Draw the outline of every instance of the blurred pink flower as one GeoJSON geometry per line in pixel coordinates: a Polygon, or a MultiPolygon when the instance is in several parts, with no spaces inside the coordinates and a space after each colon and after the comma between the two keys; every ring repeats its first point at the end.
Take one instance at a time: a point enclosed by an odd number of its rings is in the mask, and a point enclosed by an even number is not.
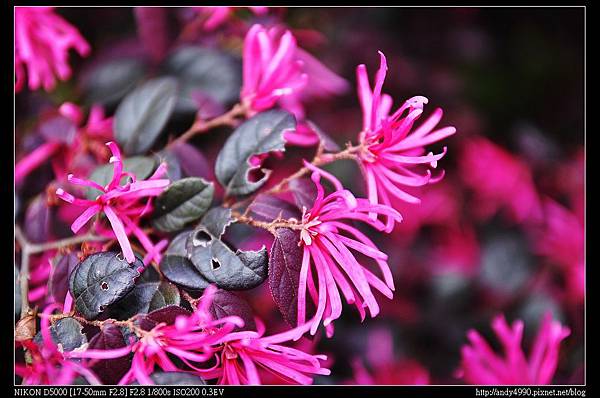
{"type": "Polygon", "coordinates": [[[559,322],[552,319],[552,314],[549,312],[545,315],[528,357],[526,357],[521,347],[524,325],[521,320],[515,321],[512,326],[508,325],[503,315],[499,315],[492,321],[492,327],[501,342],[504,352],[503,358],[495,353],[476,330],[470,330],[467,335],[470,344],[462,347],[462,367],[458,375],[464,378],[467,383],[479,385],[536,385],[550,384],[558,363],[560,342],[570,334],[569,328],[562,326],[559,322]]]}
{"type": "Polygon", "coordinates": [[[331,71],[311,55],[298,47],[296,40],[290,31],[278,26],[267,29],[261,25],[257,24],[252,26],[246,35],[244,42],[243,59],[243,84],[240,96],[243,103],[248,107],[250,115],[273,107],[278,103],[281,107],[295,114],[301,121],[305,117],[302,101],[308,97],[321,97],[340,93],[346,90],[348,85],[346,81],[331,71]]]}
{"type": "Polygon", "coordinates": [[[60,80],[68,80],[71,75],[71,69],[68,63],[69,48],[73,48],[82,56],[87,56],[90,51],[90,46],[75,28],[53,11],[54,7],[15,7],[14,12],[15,32],[14,63],[16,80],[15,85],[15,92],[19,92],[23,88],[27,74],[29,90],[36,90],[41,87],[50,92],[56,84],[56,77],[60,80]]]}
{"type": "Polygon", "coordinates": [[[483,137],[473,137],[461,143],[462,150],[459,162],[461,176],[467,186],[475,192],[474,212],[479,218],[487,219],[502,209],[508,210],[510,216],[515,222],[538,221],[541,215],[541,207],[529,167],[520,159],[483,137]]]}
{"type": "Polygon", "coordinates": [[[145,203],[140,203],[140,199],[157,196],[169,185],[169,179],[160,179],[166,172],[166,164],[161,164],[151,177],[144,181],[137,181],[135,174],[123,171],[123,163],[120,151],[114,142],[106,143],[113,155],[109,162],[114,164],[113,177],[109,183],[104,187],[93,181],[76,178],[70,173],[67,180],[73,184],[95,189],[102,193],[94,200],[77,198],[60,188],[56,190],[56,196],[67,202],[86,209],[71,225],[72,232],[76,233],[93,217],[101,212],[105,214],[120,245],[126,260],[130,263],[134,263],[135,257],[128,239],[126,227],[132,231],[149,252],[155,249],[145,234],[135,223],[142,216],[151,210],[151,203],[150,199],[145,203]],[[122,185],[121,181],[124,177],[132,180],[122,185]]]}
{"type": "Polygon", "coordinates": [[[51,304],[45,308],[41,316],[41,327],[42,343],[39,345],[32,340],[28,340],[20,342],[29,354],[31,361],[29,364],[15,364],[15,374],[23,378],[22,385],[67,385],[72,384],[76,377],[80,375],[84,377],[90,384],[102,384],[92,371],[82,364],[64,358],[66,353],[62,353],[54,342],[51,335],[49,318],[53,310],[60,307],[55,304],[51,304]]]}
{"type": "Polygon", "coordinates": [[[402,220],[400,214],[390,207],[370,203],[365,199],[357,199],[332,175],[306,162],[305,166],[310,168],[313,172],[311,177],[317,188],[317,196],[311,209],[303,209],[302,225],[300,244],[303,248],[303,256],[298,289],[298,325],[305,324],[306,306],[306,293],[307,287],[317,308],[314,317],[306,322],[311,325],[310,334],[315,334],[322,320],[325,327],[341,315],[342,304],[338,288],[341,290],[347,302],[355,305],[364,321],[365,315],[365,307],[369,308],[371,316],[375,317],[379,312],[379,306],[371,290],[371,286],[389,298],[393,298],[394,282],[387,260],[387,255],[379,250],[371,240],[356,228],[341,220],[349,220],[362,221],[380,231],[385,230],[385,225],[375,219],[370,218],[368,214],[385,215],[398,221],[402,220]],[[384,282],[359,262],[351,250],[367,257],[376,262],[383,276],[384,282]],[[323,176],[335,187],[335,192],[325,196],[324,189],[320,181],[323,176]],[[315,285],[314,271],[316,271],[317,281],[315,285]]]}
{"type": "MultiPolygon", "coordinates": [[[[411,203],[420,203],[419,199],[405,191],[402,187],[416,187],[439,181],[443,176],[443,172],[433,179],[430,168],[437,168],[437,162],[446,154],[446,146],[442,153],[435,155],[431,152],[425,155],[425,146],[439,141],[452,135],[457,131],[454,127],[446,127],[434,130],[442,116],[442,110],[438,108],[430,117],[415,130],[411,132],[414,122],[422,115],[424,105],[429,101],[425,97],[417,96],[408,100],[393,114],[389,115],[392,105],[392,97],[381,93],[387,70],[386,58],[380,51],[380,67],[376,75],[374,88],[371,90],[365,65],[360,64],[357,68],[358,93],[363,115],[363,128],[358,137],[363,150],[359,153],[360,165],[367,182],[369,201],[373,204],[381,203],[391,206],[391,197],[411,203]]],[[[387,227],[390,231],[394,227],[393,218],[387,217],[387,227]]]]}
{"type": "Polygon", "coordinates": [[[562,268],[566,278],[570,298],[576,301],[583,301],[585,294],[585,281],[584,250],[585,240],[583,222],[578,216],[552,200],[547,199],[544,204],[544,225],[537,235],[536,249],[539,254],[547,257],[562,268]]]}
{"type": "Polygon", "coordinates": [[[55,140],[50,139],[22,158],[15,165],[14,179],[16,184],[20,183],[31,172],[50,159],[55,176],[59,180],[65,180],[69,170],[79,174],[89,174],[97,162],[102,162],[106,160],[104,143],[113,139],[113,117],[105,117],[103,108],[97,104],[91,107],[87,121],[83,125],[84,116],[80,107],[70,102],[64,102],[58,110],[59,115],[68,119],[77,127],[76,134],[71,138],[62,137],[55,140]],[[59,152],[61,156],[56,156],[59,152]]]}

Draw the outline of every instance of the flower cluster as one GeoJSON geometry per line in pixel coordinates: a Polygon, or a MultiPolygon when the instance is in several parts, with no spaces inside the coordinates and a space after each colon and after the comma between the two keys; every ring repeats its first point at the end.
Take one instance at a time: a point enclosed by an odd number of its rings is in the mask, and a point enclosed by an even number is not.
{"type": "Polygon", "coordinates": [[[291,340],[296,330],[265,337],[263,324],[258,321],[259,331],[232,331],[245,325],[243,320],[236,316],[227,316],[214,320],[209,312],[215,288],[212,286],[206,289],[195,312],[189,316],[179,316],[172,325],[161,323],[148,332],[140,331],[142,336],[134,345],[112,350],[89,350],[67,353],[70,358],[108,359],[121,357],[130,353],[134,353],[131,367],[118,384],[129,384],[134,379],[143,384],[154,384],[150,377],[156,366],[165,371],[187,371],[207,379],[217,379],[218,384],[261,384],[259,368],[263,369],[291,382],[299,384],[311,384],[313,374],[326,375],[330,373],[328,369],[322,367],[319,361],[327,358],[323,355],[310,355],[298,350],[279,344],[291,340]],[[185,368],[181,368],[170,359],[168,353],[185,364],[185,368]]]}
{"type": "Polygon", "coordinates": [[[75,28],[54,12],[53,7],[15,7],[15,39],[14,56],[16,80],[15,85],[15,92],[21,91],[27,78],[29,90],[36,90],[41,87],[48,91],[52,90],[56,83],[56,76],[60,80],[68,80],[71,75],[71,69],[68,63],[68,55],[69,49],[73,48],[82,56],[88,56],[91,47],[75,28]]]}
{"type": "Polygon", "coordinates": [[[137,224],[140,218],[152,210],[150,198],[144,203],[140,199],[156,197],[169,185],[169,180],[160,178],[166,174],[166,164],[162,163],[148,180],[138,181],[135,175],[124,170],[122,157],[118,147],[113,141],[106,144],[112,153],[109,162],[114,165],[112,178],[108,184],[103,186],[92,180],[81,179],[69,174],[68,181],[72,184],[99,191],[99,195],[93,200],[78,198],[60,188],[56,190],[56,195],[63,200],[76,206],[86,208],[71,225],[72,232],[76,233],[90,220],[99,213],[104,213],[110,224],[113,232],[120,245],[126,260],[131,264],[136,260],[128,238],[129,233],[133,233],[140,241],[148,253],[144,260],[145,265],[156,257],[160,262],[160,249],[166,247],[166,241],[155,247],[141,228],[137,224]]]}

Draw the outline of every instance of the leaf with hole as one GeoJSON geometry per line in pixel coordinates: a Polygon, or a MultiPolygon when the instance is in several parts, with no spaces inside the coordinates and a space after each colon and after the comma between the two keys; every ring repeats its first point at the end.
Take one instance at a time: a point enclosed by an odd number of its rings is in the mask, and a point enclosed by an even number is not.
{"type": "Polygon", "coordinates": [[[115,114],[114,124],[115,138],[126,154],[139,154],[144,153],[150,149],[168,121],[173,111],[177,96],[177,81],[172,78],[157,78],[146,82],[127,95],[119,105],[115,114]]]}
{"type": "Polygon", "coordinates": [[[133,264],[129,264],[123,257],[121,253],[111,252],[99,252],[90,255],[77,266],[70,275],[69,284],[69,289],[77,309],[86,319],[90,320],[95,318],[103,312],[110,305],[121,299],[134,288],[136,278],[140,275],[137,269],[143,267],[142,261],[138,256],[133,264]]]}
{"type": "Polygon", "coordinates": [[[171,232],[180,230],[187,224],[200,218],[209,208],[213,198],[214,192],[214,185],[200,178],[194,177],[189,177],[173,182],[155,199],[153,227],[165,232],[171,232]]]}
{"type": "Polygon", "coordinates": [[[227,195],[234,195],[241,196],[250,194],[260,188],[267,180],[271,171],[256,165],[251,164],[251,158],[256,155],[260,155],[275,151],[285,151],[285,145],[284,132],[294,130],[296,126],[295,116],[285,111],[279,110],[270,110],[258,114],[247,120],[234,131],[228,139],[217,157],[215,168],[216,177],[225,189],[227,195]],[[251,178],[251,173],[261,171],[263,175],[254,181],[251,178]]]}
{"type": "Polygon", "coordinates": [[[201,223],[188,238],[187,249],[189,258],[192,263],[205,279],[223,289],[230,290],[244,290],[253,288],[259,285],[266,279],[268,258],[267,251],[264,245],[259,251],[243,251],[239,250],[235,252],[213,234],[201,223]]]}
{"type": "Polygon", "coordinates": [[[299,278],[302,262],[303,253],[302,248],[297,245],[300,240],[300,232],[285,228],[276,229],[276,235],[271,250],[269,262],[269,285],[273,299],[284,318],[292,327],[296,327],[297,319],[298,293],[299,278]]]}

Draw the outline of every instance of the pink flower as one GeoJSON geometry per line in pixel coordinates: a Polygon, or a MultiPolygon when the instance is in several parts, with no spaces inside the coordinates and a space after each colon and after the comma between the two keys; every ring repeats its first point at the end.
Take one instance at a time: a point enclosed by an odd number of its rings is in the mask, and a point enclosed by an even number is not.
{"type": "Polygon", "coordinates": [[[344,91],[347,85],[346,81],[335,74],[310,55],[298,47],[295,38],[289,30],[284,30],[280,27],[274,27],[267,30],[262,26],[258,24],[252,26],[246,35],[244,42],[243,57],[243,84],[241,92],[241,100],[248,108],[251,114],[272,108],[277,103],[284,108],[292,112],[299,118],[304,118],[304,112],[300,103],[302,95],[321,96],[344,91]]]}
{"type": "MultiPolygon", "coordinates": [[[[357,70],[358,93],[363,115],[363,128],[358,137],[363,150],[359,153],[360,165],[367,182],[369,201],[373,204],[382,203],[389,206],[393,198],[412,203],[420,203],[419,199],[405,191],[402,187],[417,187],[438,181],[443,177],[443,173],[433,179],[430,168],[437,168],[437,162],[446,154],[446,146],[442,153],[435,155],[431,152],[425,154],[425,146],[439,141],[452,135],[457,131],[454,127],[446,127],[434,130],[442,116],[442,110],[438,108],[429,118],[412,132],[413,123],[422,115],[424,105],[429,101],[426,97],[418,96],[405,101],[403,105],[391,115],[392,100],[390,96],[381,93],[387,70],[386,57],[379,51],[381,64],[376,76],[374,88],[371,92],[365,65],[358,65],[357,70]]],[[[393,218],[387,217],[386,225],[389,231],[394,227],[393,218]]]]}
{"type": "Polygon", "coordinates": [[[188,371],[208,379],[218,378],[219,384],[260,384],[259,367],[290,381],[307,385],[313,380],[307,374],[329,374],[329,370],[321,367],[318,360],[327,358],[322,355],[315,356],[278,344],[289,340],[297,333],[297,329],[263,338],[264,328],[259,320],[260,329],[258,332],[250,331],[232,332],[234,328],[243,326],[244,322],[237,316],[229,316],[213,321],[209,311],[215,289],[212,285],[205,291],[196,310],[189,317],[179,316],[173,325],[159,324],[150,331],[143,334],[139,341],[130,346],[112,350],[88,350],[81,352],[73,352],[68,355],[75,358],[107,359],[120,357],[134,351],[131,369],[124,375],[118,384],[127,384],[136,378],[141,384],[154,384],[149,377],[156,366],[165,371],[188,371]],[[167,354],[177,357],[188,367],[182,368],[177,366],[167,354]]]}
{"type": "Polygon", "coordinates": [[[22,385],[67,385],[72,383],[78,375],[82,375],[90,384],[101,384],[98,378],[85,366],[76,362],[65,359],[68,353],[62,353],[52,339],[50,331],[50,323],[49,318],[54,310],[59,306],[55,304],[51,304],[44,309],[41,319],[41,326],[42,342],[40,346],[31,340],[20,342],[26,348],[31,358],[31,364],[15,364],[15,373],[23,378],[22,385]]]}
{"type": "Polygon", "coordinates": [[[311,210],[303,209],[302,226],[299,243],[303,248],[303,256],[298,289],[298,325],[305,324],[306,306],[306,290],[308,289],[311,297],[317,307],[314,317],[306,323],[311,324],[310,333],[315,334],[321,321],[326,327],[341,315],[342,307],[339,288],[349,304],[355,304],[364,321],[366,306],[373,318],[379,313],[379,306],[370,287],[373,287],[391,300],[395,284],[387,262],[387,255],[379,250],[369,238],[357,229],[341,220],[354,220],[364,222],[380,231],[385,230],[385,225],[376,219],[369,217],[369,214],[384,215],[398,221],[402,220],[400,214],[387,206],[372,204],[367,199],[357,199],[332,175],[306,162],[305,166],[313,170],[312,179],[317,189],[317,196],[311,210]],[[377,264],[383,276],[384,282],[357,260],[353,251],[369,258],[377,264]],[[320,182],[322,176],[335,186],[335,192],[325,196],[324,189],[320,182]]]}
{"type": "Polygon", "coordinates": [[[511,217],[515,222],[534,221],[539,220],[541,215],[541,208],[538,196],[534,185],[529,167],[520,159],[483,137],[474,137],[462,143],[462,152],[459,158],[459,165],[462,177],[466,185],[475,192],[475,204],[474,211],[479,217],[485,219],[491,217],[501,209],[506,209],[511,217]]]}
{"type": "Polygon", "coordinates": [[[129,263],[133,263],[135,259],[128,237],[127,229],[135,234],[140,241],[149,252],[156,250],[143,231],[134,222],[152,209],[150,199],[145,203],[141,203],[140,199],[153,197],[159,195],[169,184],[169,179],[160,179],[166,172],[166,164],[162,164],[147,181],[137,181],[136,176],[131,173],[123,171],[123,163],[119,149],[113,141],[106,144],[110,149],[113,155],[109,162],[114,164],[113,179],[104,187],[93,181],[76,178],[71,173],[68,177],[68,181],[73,184],[95,189],[102,193],[94,200],[90,200],[77,198],[60,188],[56,190],[56,195],[67,202],[87,209],[71,224],[72,231],[76,233],[93,217],[101,212],[105,214],[120,245],[125,258],[129,263]],[[121,181],[124,177],[132,180],[121,186],[121,181]]]}
{"type": "Polygon", "coordinates": [[[47,91],[51,91],[56,83],[56,77],[60,80],[68,80],[71,75],[71,69],[68,63],[68,53],[70,48],[74,48],[81,56],[87,56],[90,51],[90,46],[74,27],[53,11],[53,7],[15,7],[14,13],[15,23],[15,38],[14,61],[16,78],[15,87],[15,92],[19,92],[25,84],[25,75],[27,75],[29,90],[36,90],[42,86],[47,91]]]}
{"type": "Polygon", "coordinates": [[[552,316],[549,311],[544,318],[527,359],[521,347],[524,325],[522,321],[518,320],[509,327],[503,315],[499,315],[492,321],[492,327],[501,342],[504,352],[504,357],[497,355],[476,330],[470,330],[467,335],[470,345],[462,346],[462,367],[460,374],[467,383],[485,385],[526,385],[547,384],[551,383],[559,358],[559,349],[561,341],[570,334],[569,328],[563,326],[557,321],[552,321],[552,316]]]}
{"type": "Polygon", "coordinates": [[[547,257],[561,267],[566,277],[568,290],[571,294],[570,297],[576,301],[583,301],[585,294],[585,281],[584,250],[585,239],[584,234],[584,228],[580,218],[572,212],[548,198],[544,204],[544,214],[545,226],[537,233],[536,251],[540,254],[547,257]]]}
{"type": "Polygon", "coordinates": [[[209,379],[218,377],[218,384],[236,385],[243,384],[249,384],[254,385],[261,384],[259,369],[264,369],[275,376],[292,384],[311,384],[313,380],[311,374],[329,375],[331,371],[322,367],[319,360],[327,360],[327,355],[311,355],[297,349],[281,345],[282,342],[291,341],[296,335],[306,333],[307,327],[300,327],[278,334],[264,337],[264,324],[257,318],[256,320],[258,331],[245,331],[231,333],[220,341],[220,350],[219,367],[203,375],[209,379]]]}

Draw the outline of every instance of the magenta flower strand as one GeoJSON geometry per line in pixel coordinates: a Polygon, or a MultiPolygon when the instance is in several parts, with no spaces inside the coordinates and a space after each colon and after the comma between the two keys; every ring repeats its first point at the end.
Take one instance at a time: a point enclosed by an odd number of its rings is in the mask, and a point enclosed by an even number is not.
{"type": "Polygon", "coordinates": [[[136,235],[142,242],[147,244],[144,233],[134,221],[139,219],[142,215],[148,213],[150,209],[150,199],[144,204],[140,203],[140,199],[156,197],[169,185],[169,179],[160,179],[166,172],[166,165],[162,163],[150,178],[144,181],[137,181],[136,176],[123,170],[123,163],[120,151],[114,141],[106,144],[112,153],[110,161],[114,166],[112,180],[104,187],[93,181],[78,178],[72,175],[68,175],[68,181],[73,184],[95,189],[102,192],[95,200],[81,199],[76,197],[60,188],[56,190],[56,195],[63,200],[76,206],[85,208],[84,212],[72,223],[71,228],[75,234],[91,219],[99,213],[104,213],[110,224],[113,232],[118,241],[127,262],[132,263],[136,260],[128,238],[126,227],[136,235]],[[121,181],[124,177],[131,180],[122,185],[121,181]]]}
{"type": "Polygon", "coordinates": [[[315,334],[321,322],[327,326],[341,315],[342,307],[340,289],[347,303],[355,305],[364,321],[366,307],[373,318],[379,313],[379,306],[373,294],[371,286],[390,299],[393,298],[394,282],[387,260],[387,255],[379,250],[367,236],[346,222],[352,220],[361,221],[380,231],[385,231],[385,225],[376,219],[370,218],[369,214],[384,215],[398,222],[402,219],[399,213],[390,207],[371,203],[365,199],[357,199],[332,175],[306,162],[305,166],[312,170],[311,178],[317,189],[317,196],[312,208],[303,210],[299,245],[303,247],[303,254],[298,291],[298,325],[304,324],[306,317],[306,303],[307,289],[317,308],[314,317],[307,321],[311,326],[310,333],[315,334]],[[383,281],[355,258],[354,251],[370,258],[378,267],[383,276],[383,281]],[[321,181],[322,176],[336,188],[334,192],[326,196],[321,181]]]}
{"type": "MultiPolygon", "coordinates": [[[[428,99],[421,96],[414,97],[408,100],[391,115],[392,99],[389,95],[382,94],[382,88],[387,71],[387,63],[384,53],[380,52],[380,67],[376,75],[374,89],[370,87],[365,65],[357,66],[358,93],[363,115],[363,128],[359,136],[362,149],[359,154],[360,164],[367,183],[369,201],[373,204],[392,205],[392,198],[412,203],[419,203],[420,199],[405,191],[404,187],[416,187],[439,181],[444,173],[432,178],[431,168],[435,169],[438,161],[446,154],[446,146],[440,154],[426,153],[425,146],[442,140],[456,133],[454,126],[435,129],[442,117],[442,110],[438,108],[430,117],[417,128],[412,130],[414,124],[423,112],[424,105],[428,103],[428,99]]],[[[386,217],[386,230],[391,231],[394,225],[393,218],[386,217]]]]}

